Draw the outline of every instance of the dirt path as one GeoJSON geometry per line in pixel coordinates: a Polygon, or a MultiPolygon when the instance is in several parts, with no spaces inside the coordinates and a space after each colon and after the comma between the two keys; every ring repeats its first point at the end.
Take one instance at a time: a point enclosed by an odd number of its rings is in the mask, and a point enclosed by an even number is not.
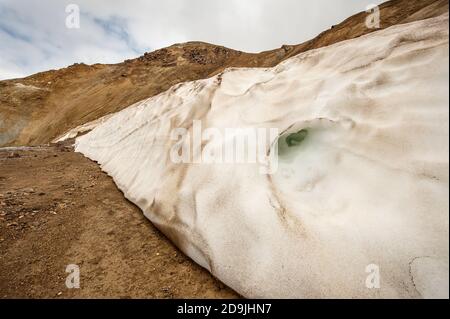
{"type": "Polygon", "coordinates": [[[94,163],[77,153],[55,146],[16,151],[0,150],[0,298],[77,298],[81,297],[154,298],[235,298],[236,294],[182,254],[146,219],[138,208],[126,200],[110,178],[94,163]],[[80,266],[80,289],[68,289],[65,284],[67,274],[65,270],[68,263],[80,266]]]}

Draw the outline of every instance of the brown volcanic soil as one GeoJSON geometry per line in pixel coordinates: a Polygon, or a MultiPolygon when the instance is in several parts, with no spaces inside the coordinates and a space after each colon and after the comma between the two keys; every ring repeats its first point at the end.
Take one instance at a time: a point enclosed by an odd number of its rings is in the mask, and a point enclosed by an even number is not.
{"type": "MultiPolygon", "coordinates": [[[[22,79],[0,81],[0,146],[21,145],[37,145],[49,142],[70,129],[103,116],[120,110],[134,103],[164,91],[177,83],[209,77],[220,72],[226,67],[271,67],[288,58],[308,50],[325,46],[344,40],[357,37],[376,30],[365,27],[366,12],[362,12],[323,32],[313,39],[298,45],[287,45],[277,49],[256,54],[245,53],[214,45],[198,42],[179,44],[144,55],[138,58],[113,65],[94,65],[76,64],[66,68],[39,73],[22,79]]],[[[436,16],[448,11],[448,0],[396,0],[387,2],[380,6],[381,28],[436,16]]]]}
{"type": "Polygon", "coordinates": [[[239,296],[214,278],[207,272],[180,252],[147,220],[136,206],[124,199],[123,195],[116,187],[111,178],[101,171],[97,165],[80,154],[57,147],[43,147],[15,152],[21,157],[12,157],[10,151],[0,150],[0,298],[76,298],[80,297],[145,298],[234,298],[239,296]],[[80,289],[68,289],[65,285],[67,264],[77,264],[80,268],[80,289]]]}

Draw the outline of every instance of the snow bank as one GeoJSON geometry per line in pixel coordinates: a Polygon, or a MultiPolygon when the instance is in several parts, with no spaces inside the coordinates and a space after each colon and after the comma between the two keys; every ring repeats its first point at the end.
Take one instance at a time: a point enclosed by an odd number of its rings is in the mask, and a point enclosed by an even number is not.
{"type": "Polygon", "coordinates": [[[76,150],[97,161],[129,199],[186,254],[245,297],[370,297],[448,297],[449,146],[448,14],[440,17],[398,26],[296,56],[271,69],[229,69],[214,78],[181,84],[119,112],[76,141],[76,150]],[[279,167],[274,175],[261,175],[256,164],[174,164],[168,155],[175,142],[170,137],[173,129],[182,127],[191,132],[193,120],[200,120],[204,129],[210,127],[279,128],[279,167]],[[286,139],[292,133],[301,135],[299,141],[288,147],[286,139]]]}

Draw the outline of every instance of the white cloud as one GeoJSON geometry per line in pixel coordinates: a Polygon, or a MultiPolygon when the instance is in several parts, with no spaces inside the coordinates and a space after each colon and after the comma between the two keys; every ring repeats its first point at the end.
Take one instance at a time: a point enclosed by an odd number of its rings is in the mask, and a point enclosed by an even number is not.
{"type": "Polygon", "coordinates": [[[22,76],[45,70],[63,67],[76,62],[93,63],[114,63],[141,55],[145,52],[181,42],[198,40],[222,45],[239,50],[254,52],[276,48],[284,44],[296,44],[305,41],[356,12],[364,10],[368,2],[357,0],[319,0],[310,2],[294,0],[156,0],[151,1],[145,0],[121,1],[117,0],[42,0],[38,1],[26,0],[0,0],[0,79],[22,76]],[[69,3],[78,4],[81,14],[80,29],[68,29],[65,25],[66,14],[65,9],[69,3]]]}

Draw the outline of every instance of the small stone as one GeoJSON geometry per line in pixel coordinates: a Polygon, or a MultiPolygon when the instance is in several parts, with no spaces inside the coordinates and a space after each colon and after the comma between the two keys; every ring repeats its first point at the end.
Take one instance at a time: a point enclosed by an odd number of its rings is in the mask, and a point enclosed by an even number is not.
{"type": "Polygon", "coordinates": [[[8,158],[19,158],[21,157],[19,153],[15,152],[11,152],[10,154],[9,152],[8,158]]]}

